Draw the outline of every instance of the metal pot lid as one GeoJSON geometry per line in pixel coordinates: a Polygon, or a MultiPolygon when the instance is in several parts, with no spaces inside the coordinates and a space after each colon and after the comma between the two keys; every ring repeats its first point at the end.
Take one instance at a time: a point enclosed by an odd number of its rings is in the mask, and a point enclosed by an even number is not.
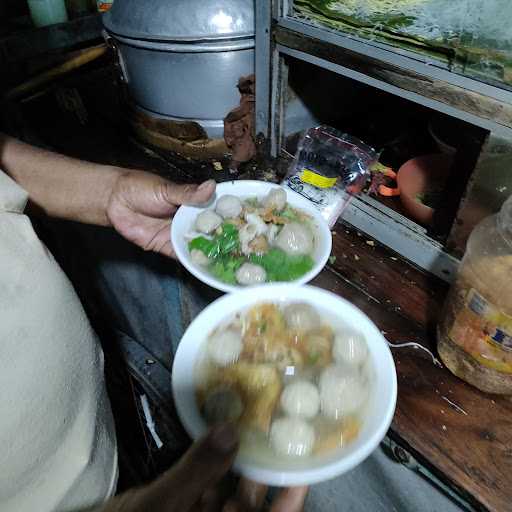
{"type": "Polygon", "coordinates": [[[254,8],[254,0],[116,0],[111,9],[102,17],[105,28],[111,32],[128,38],[169,41],[193,41],[225,39],[254,37],[255,33],[254,8]]]}

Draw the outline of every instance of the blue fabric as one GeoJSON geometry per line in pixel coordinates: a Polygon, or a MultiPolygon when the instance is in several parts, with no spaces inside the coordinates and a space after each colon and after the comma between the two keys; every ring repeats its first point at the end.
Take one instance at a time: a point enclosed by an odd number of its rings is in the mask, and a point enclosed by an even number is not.
{"type": "MultiPolygon", "coordinates": [[[[195,281],[174,262],[140,250],[123,240],[110,230],[62,223],[56,231],[59,240],[63,241],[57,255],[74,282],[87,309],[93,318],[97,316],[109,322],[126,359],[129,368],[147,390],[148,395],[168,411],[166,425],[157,425],[157,429],[169,443],[187,444],[172,404],[171,371],[173,358],[184,330],[192,319],[210,302],[221,294],[195,281]]],[[[348,474],[334,480],[313,486],[308,496],[306,512],[392,512],[455,512],[459,510],[447,497],[414,472],[388,457],[380,447],[365,462],[348,474]]]]}

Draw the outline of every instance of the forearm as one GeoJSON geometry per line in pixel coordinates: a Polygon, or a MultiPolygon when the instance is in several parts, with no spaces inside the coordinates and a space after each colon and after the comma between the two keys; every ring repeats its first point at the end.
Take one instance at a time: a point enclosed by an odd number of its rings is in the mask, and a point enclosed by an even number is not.
{"type": "Polygon", "coordinates": [[[29,193],[30,202],[49,216],[92,224],[103,225],[110,225],[107,215],[107,207],[113,187],[122,170],[118,168],[85,162],[60,155],[25,144],[4,134],[0,134],[0,169],[6,172],[23,188],[29,193]]]}

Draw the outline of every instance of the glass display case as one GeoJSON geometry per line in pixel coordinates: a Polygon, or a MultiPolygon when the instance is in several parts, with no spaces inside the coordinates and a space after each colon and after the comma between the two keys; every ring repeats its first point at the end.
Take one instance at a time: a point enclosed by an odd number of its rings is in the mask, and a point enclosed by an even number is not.
{"type": "Polygon", "coordinates": [[[294,0],[291,15],[314,25],[327,27],[368,40],[387,44],[396,49],[412,51],[431,61],[431,64],[444,66],[452,71],[503,87],[512,89],[512,3],[508,0],[294,0]]]}
{"type": "Polygon", "coordinates": [[[378,147],[385,165],[398,169],[411,159],[432,153],[450,153],[453,157],[449,172],[443,174],[446,179],[437,196],[433,222],[428,227],[405,210],[401,198],[372,196],[373,187],[352,201],[344,213],[344,221],[386,245],[424,269],[448,281],[453,278],[470,231],[480,219],[497,211],[512,191],[512,3],[508,0],[264,0],[256,2],[256,132],[260,143],[273,157],[293,155],[293,134],[316,124],[331,125],[378,147]],[[404,152],[402,133],[412,139],[406,148],[415,151],[404,152]],[[399,132],[390,146],[382,137],[392,137],[395,127],[399,132]]]}

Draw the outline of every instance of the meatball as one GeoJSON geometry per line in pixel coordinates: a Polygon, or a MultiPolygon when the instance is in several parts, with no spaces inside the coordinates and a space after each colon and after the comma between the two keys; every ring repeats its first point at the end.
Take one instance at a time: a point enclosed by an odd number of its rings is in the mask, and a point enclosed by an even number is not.
{"type": "Polygon", "coordinates": [[[207,266],[210,262],[210,261],[206,255],[201,251],[196,249],[193,249],[190,253],[191,259],[193,263],[199,266],[207,266]]]}
{"type": "Polygon", "coordinates": [[[344,366],[335,365],[328,368],[322,373],[319,386],[320,390],[320,401],[322,413],[327,417],[336,420],[341,419],[344,415],[353,413],[362,407],[367,397],[367,386],[359,375],[355,372],[344,366]]]}
{"type": "Polygon", "coordinates": [[[205,210],[198,215],[196,219],[195,225],[195,229],[200,232],[207,234],[210,234],[216,230],[222,223],[222,218],[212,210],[205,210]]]}
{"type": "Polygon", "coordinates": [[[218,365],[223,367],[231,364],[237,361],[243,349],[243,343],[241,333],[232,329],[225,329],[227,330],[218,331],[211,335],[208,341],[208,352],[212,360],[218,365]]]}
{"type": "Polygon", "coordinates": [[[224,195],[217,200],[216,207],[216,211],[219,215],[225,219],[237,218],[241,215],[242,211],[242,204],[240,200],[235,196],[231,195],[224,195]]]}
{"type": "Polygon", "coordinates": [[[309,331],[320,327],[321,321],[319,314],[313,307],[305,303],[294,303],[296,304],[291,304],[285,307],[284,312],[285,319],[288,325],[291,329],[303,331],[309,331]]]}
{"type": "Polygon", "coordinates": [[[266,272],[264,268],[258,265],[250,263],[244,263],[236,272],[236,279],[239,284],[244,285],[253,285],[263,283],[265,282],[267,277],[266,272]]]}
{"type": "Polygon", "coordinates": [[[270,440],[272,447],[276,453],[283,455],[301,457],[311,455],[315,441],[315,433],[313,427],[303,420],[299,418],[283,418],[274,421],[271,427],[270,434],[270,440]]]}
{"type": "Polygon", "coordinates": [[[311,254],[314,246],[313,234],[309,228],[297,222],[292,222],[285,225],[275,239],[275,245],[280,249],[290,255],[300,255],[311,254]]]}
{"type": "Polygon", "coordinates": [[[319,393],[315,385],[307,381],[301,380],[297,380],[286,387],[281,396],[281,406],[285,413],[292,417],[312,418],[317,415],[320,405],[320,400],[319,393]]]}
{"type": "Polygon", "coordinates": [[[285,208],[287,200],[287,194],[283,188],[273,188],[266,196],[263,201],[263,206],[267,209],[278,211],[282,211],[285,208]]]}
{"type": "Polygon", "coordinates": [[[208,394],[203,406],[203,412],[206,419],[210,424],[220,423],[232,421],[237,421],[241,416],[243,412],[243,404],[240,396],[234,389],[220,388],[214,390],[208,394]]]}
{"type": "Polygon", "coordinates": [[[336,335],[335,337],[333,349],[333,356],[337,363],[341,363],[357,365],[363,364],[366,360],[368,356],[368,348],[364,337],[361,333],[354,331],[348,331],[336,335]]]}

